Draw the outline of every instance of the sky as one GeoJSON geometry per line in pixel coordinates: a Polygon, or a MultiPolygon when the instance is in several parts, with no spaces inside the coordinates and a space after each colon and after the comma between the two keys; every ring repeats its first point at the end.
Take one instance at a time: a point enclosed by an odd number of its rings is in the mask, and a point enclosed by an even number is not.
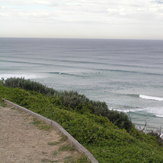
{"type": "Polygon", "coordinates": [[[163,0],[0,0],[0,37],[32,37],[65,38],[89,38],[124,39],[163,39],[163,0]]]}

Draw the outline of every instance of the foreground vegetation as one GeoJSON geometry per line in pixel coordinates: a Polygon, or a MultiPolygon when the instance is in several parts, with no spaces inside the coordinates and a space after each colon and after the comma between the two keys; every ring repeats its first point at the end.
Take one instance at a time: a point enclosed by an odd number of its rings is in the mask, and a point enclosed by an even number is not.
{"type": "Polygon", "coordinates": [[[108,109],[106,103],[92,101],[86,98],[86,97],[75,92],[60,92],[46,87],[38,83],[28,80],[11,78],[5,81],[1,81],[0,88],[0,97],[2,97],[12,101],[31,110],[51,119],[56,121],[60,124],[74,137],[90,151],[96,158],[101,163],[106,163],[113,162],[117,163],[122,162],[127,163],[154,162],[159,163],[163,162],[163,147],[159,145],[155,136],[148,135],[136,130],[125,114],[109,110],[108,109]]]}
{"type": "Polygon", "coordinates": [[[126,114],[111,110],[109,110],[105,102],[94,101],[90,100],[83,95],[78,94],[77,92],[69,91],[60,92],[55,90],[51,88],[49,88],[37,82],[32,81],[30,80],[26,80],[22,78],[9,78],[8,80],[2,81],[3,85],[8,86],[6,87],[20,88],[31,91],[35,91],[42,94],[49,96],[51,96],[51,102],[56,106],[62,107],[63,108],[67,110],[73,110],[82,113],[94,113],[92,114],[103,116],[109,119],[109,120],[120,128],[123,128],[127,130],[128,131],[132,128],[132,124],[127,115],[126,114]]]}

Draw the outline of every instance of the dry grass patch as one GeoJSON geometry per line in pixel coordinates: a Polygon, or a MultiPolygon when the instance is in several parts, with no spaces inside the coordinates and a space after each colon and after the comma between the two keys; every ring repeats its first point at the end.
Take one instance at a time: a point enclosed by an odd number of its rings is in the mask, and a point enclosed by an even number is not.
{"type": "Polygon", "coordinates": [[[79,158],[75,158],[71,156],[65,157],[64,159],[64,163],[92,163],[87,159],[88,158],[83,155],[82,154],[79,158]]]}
{"type": "Polygon", "coordinates": [[[48,142],[48,145],[53,146],[57,145],[61,142],[57,141],[53,141],[55,142],[48,142]]]}
{"type": "Polygon", "coordinates": [[[49,130],[52,128],[50,125],[48,125],[45,123],[35,118],[34,117],[33,122],[30,122],[37,127],[39,129],[48,131],[49,130]]]}
{"type": "Polygon", "coordinates": [[[6,105],[4,101],[3,102],[2,98],[0,98],[0,105],[1,107],[5,107],[6,105]]]}
{"type": "Polygon", "coordinates": [[[51,160],[47,159],[43,159],[42,158],[41,163],[56,163],[60,161],[57,160],[51,160]]]}
{"type": "Polygon", "coordinates": [[[74,151],[75,149],[75,147],[69,144],[64,145],[60,146],[61,147],[57,150],[60,151],[74,151]]]}

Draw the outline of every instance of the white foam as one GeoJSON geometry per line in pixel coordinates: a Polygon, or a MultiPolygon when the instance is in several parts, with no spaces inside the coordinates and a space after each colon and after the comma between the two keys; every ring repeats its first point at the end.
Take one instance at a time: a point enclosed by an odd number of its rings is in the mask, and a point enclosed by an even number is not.
{"type": "Polygon", "coordinates": [[[163,133],[161,133],[160,138],[163,139],[163,133]]]}
{"type": "Polygon", "coordinates": [[[34,74],[0,74],[0,79],[3,78],[5,79],[13,77],[18,78],[32,79],[34,79],[38,78],[38,76],[34,74]]]}
{"type": "Polygon", "coordinates": [[[149,100],[162,101],[163,101],[163,98],[161,97],[157,97],[144,95],[139,95],[140,98],[149,100]]]}
{"type": "Polygon", "coordinates": [[[162,118],[163,118],[163,113],[162,115],[159,114],[155,116],[162,118]]]}
{"type": "Polygon", "coordinates": [[[158,117],[163,117],[163,107],[150,107],[143,109],[147,112],[154,114],[158,117]]]}
{"type": "Polygon", "coordinates": [[[145,109],[141,109],[135,108],[137,109],[116,109],[117,111],[122,112],[128,113],[129,112],[136,112],[143,111],[145,109]]]}
{"type": "Polygon", "coordinates": [[[146,108],[142,108],[128,109],[117,109],[117,111],[128,113],[131,112],[138,112],[142,111],[153,114],[158,117],[162,117],[163,119],[163,107],[150,107],[146,108]]]}

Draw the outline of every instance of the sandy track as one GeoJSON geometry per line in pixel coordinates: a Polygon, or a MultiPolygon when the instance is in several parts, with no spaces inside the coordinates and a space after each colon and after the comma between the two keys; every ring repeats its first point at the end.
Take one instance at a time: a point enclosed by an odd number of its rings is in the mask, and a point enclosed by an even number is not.
{"type": "MultiPolygon", "coordinates": [[[[72,159],[80,156],[80,155],[77,151],[73,150],[59,150],[59,148],[68,144],[68,142],[61,140],[62,136],[56,131],[52,128],[48,129],[45,127],[42,129],[38,128],[38,126],[33,123],[34,118],[26,113],[7,107],[0,107],[0,162],[3,163],[31,163],[54,162],[65,162],[65,160],[72,159]]],[[[70,162],[72,161],[67,161],[70,162]]]]}

